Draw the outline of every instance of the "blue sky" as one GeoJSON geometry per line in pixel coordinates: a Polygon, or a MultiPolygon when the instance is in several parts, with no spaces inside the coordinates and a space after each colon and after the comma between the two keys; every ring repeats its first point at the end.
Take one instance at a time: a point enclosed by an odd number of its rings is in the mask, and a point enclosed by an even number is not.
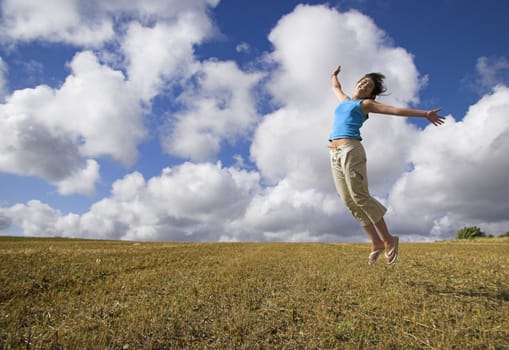
{"type": "Polygon", "coordinates": [[[351,91],[354,82],[367,71],[386,73],[390,95],[381,98],[382,102],[428,109],[442,107],[447,123],[438,129],[418,119],[374,116],[363,129],[372,193],[388,207],[387,221],[391,230],[409,242],[451,238],[462,226],[475,225],[494,235],[509,231],[509,162],[505,156],[509,150],[509,51],[503,41],[509,4],[503,1],[434,1],[245,1],[195,0],[191,1],[89,2],[54,0],[45,2],[4,0],[0,4],[0,123],[4,135],[0,141],[0,234],[32,235],[142,240],[237,241],[361,241],[367,239],[336,196],[328,166],[327,137],[335,104],[330,88],[330,73],[338,63],[344,67],[340,77],[346,91],[351,91]]]}

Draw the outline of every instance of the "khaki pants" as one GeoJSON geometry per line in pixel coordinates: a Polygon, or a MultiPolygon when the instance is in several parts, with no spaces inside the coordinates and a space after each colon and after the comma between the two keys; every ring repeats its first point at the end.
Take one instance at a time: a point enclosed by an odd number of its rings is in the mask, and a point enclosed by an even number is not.
{"type": "Polygon", "coordinates": [[[366,157],[364,149],[360,141],[353,140],[335,148],[330,148],[330,156],[332,172],[337,192],[344,202],[347,207],[354,217],[363,227],[376,223],[382,219],[387,210],[382,204],[370,195],[368,187],[366,161],[366,157]]]}

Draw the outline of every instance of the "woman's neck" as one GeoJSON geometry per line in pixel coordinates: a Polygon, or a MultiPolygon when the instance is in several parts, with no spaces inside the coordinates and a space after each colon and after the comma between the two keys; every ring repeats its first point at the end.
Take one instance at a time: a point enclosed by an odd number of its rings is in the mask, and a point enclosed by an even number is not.
{"type": "Polygon", "coordinates": [[[369,96],[365,96],[361,93],[355,92],[353,93],[351,98],[355,100],[360,99],[365,99],[369,98],[369,96]]]}

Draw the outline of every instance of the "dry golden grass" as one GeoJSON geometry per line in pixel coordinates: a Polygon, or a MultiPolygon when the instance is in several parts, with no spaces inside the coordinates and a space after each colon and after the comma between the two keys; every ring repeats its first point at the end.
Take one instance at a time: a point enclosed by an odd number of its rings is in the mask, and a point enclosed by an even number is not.
{"type": "Polygon", "coordinates": [[[247,244],[146,243],[43,239],[0,238],[0,345],[7,349],[509,349],[509,239],[489,239],[473,242],[401,243],[399,263],[391,267],[386,266],[382,258],[373,269],[367,266],[368,244],[297,244],[283,243],[247,244]]]}

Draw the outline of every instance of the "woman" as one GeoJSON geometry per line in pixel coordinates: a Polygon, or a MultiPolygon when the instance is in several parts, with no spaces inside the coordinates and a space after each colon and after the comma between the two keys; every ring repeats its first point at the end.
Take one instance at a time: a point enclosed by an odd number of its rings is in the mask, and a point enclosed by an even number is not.
{"type": "Polygon", "coordinates": [[[369,73],[358,81],[351,97],[345,94],[337,77],[341,69],[340,65],[332,74],[332,88],[340,103],[336,108],[332,131],[329,138],[332,171],[337,191],[347,207],[369,236],[372,242],[371,251],[368,260],[368,265],[373,265],[384,250],[388,265],[394,264],[398,256],[398,250],[399,238],[390,234],[383,217],[386,211],[385,207],[370,195],[368,188],[365,152],[361,142],[360,128],[370,113],[386,114],[390,115],[412,117],[422,117],[427,119],[436,126],[443,124],[445,118],[437,114],[441,109],[424,110],[396,107],[376,102],[376,96],[386,91],[384,84],[385,76],[379,73],[369,73]]]}

